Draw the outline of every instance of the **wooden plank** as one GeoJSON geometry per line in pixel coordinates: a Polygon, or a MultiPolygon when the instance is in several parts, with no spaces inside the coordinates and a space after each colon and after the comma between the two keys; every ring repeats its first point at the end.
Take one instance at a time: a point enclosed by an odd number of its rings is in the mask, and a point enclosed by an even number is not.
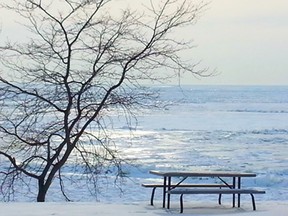
{"type": "MultiPolygon", "coordinates": [[[[181,187],[232,187],[232,185],[228,185],[230,186],[223,184],[181,184],[179,185],[175,184],[171,184],[171,187],[176,187],[174,186],[181,187]]],[[[165,186],[162,184],[142,184],[143,187],[152,188],[156,187],[157,188],[162,188],[165,186]]]]}
{"type": "Polygon", "coordinates": [[[206,189],[202,188],[200,189],[173,189],[167,192],[170,194],[263,194],[266,192],[264,191],[252,189],[206,189]]]}
{"type": "Polygon", "coordinates": [[[150,170],[149,173],[152,174],[160,176],[173,177],[256,177],[256,174],[254,173],[250,173],[232,172],[218,171],[208,172],[207,170],[207,172],[181,171],[164,171],[150,170]]]}

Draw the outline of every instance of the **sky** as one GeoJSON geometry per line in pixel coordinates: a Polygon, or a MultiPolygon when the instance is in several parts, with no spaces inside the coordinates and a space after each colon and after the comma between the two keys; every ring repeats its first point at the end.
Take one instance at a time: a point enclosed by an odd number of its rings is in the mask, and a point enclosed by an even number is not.
{"type": "MultiPolygon", "coordinates": [[[[198,22],[187,31],[189,35],[194,42],[195,48],[190,52],[191,58],[197,62],[201,61],[201,67],[205,68],[209,68],[210,72],[216,70],[216,75],[206,78],[184,77],[181,81],[182,84],[194,84],[239,85],[288,85],[288,0],[205,0],[210,2],[205,11],[198,22]]],[[[3,31],[12,17],[3,14],[0,17],[0,25],[3,31]]]]}
{"type": "Polygon", "coordinates": [[[194,56],[202,61],[202,65],[208,67],[212,70],[216,69],[218,74],[217,76],[195,80],[191,80],[189,82],[198,84],[253,85],[288,85],[288,0],[212,0],[207,9],[196,25],[191,28],[191,33],[194,39],[194,42],[197,47],[194,51],[194,56]]]}

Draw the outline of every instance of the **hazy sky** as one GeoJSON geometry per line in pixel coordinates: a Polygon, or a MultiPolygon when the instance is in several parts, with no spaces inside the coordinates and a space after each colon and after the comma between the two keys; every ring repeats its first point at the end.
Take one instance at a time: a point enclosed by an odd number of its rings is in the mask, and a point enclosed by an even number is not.
{"type": "Polygon", "coordinates": [[[207,11],[195,26],[190,30],[197,48],[193,51],[197,58],[202,59],[202,64],[211,68],[216,68],[220,74],[215,77],[206,78],[199,81],[192,80],[191,83],[210,84],[249,84],[288,85],[288,0],[212,0],[207,11]]]}
{"type": "MultiPolygon", "coordinates": [[[[210,0],[211,2],[203,15],[196,25],[189,29],[189,34],[197,47],[191,51],[191,57],[196,60],[202,60],[202,67],[209,67],[211,71],[216,69],[219,75],[213,77],[197,79],[191,77],[182,80],[182,84],[227,84],[288,85],[288,0],[210,0]]],[[[0,22],[4,31],[8,27],[14,27],[7,24],[13,19],[2,13],[0,16],[0,22]]]]}

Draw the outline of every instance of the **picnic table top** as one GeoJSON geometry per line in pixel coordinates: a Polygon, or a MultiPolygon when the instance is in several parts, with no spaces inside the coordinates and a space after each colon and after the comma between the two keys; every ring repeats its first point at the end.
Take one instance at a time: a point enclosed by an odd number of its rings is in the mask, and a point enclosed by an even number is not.
{"type": "Polygon", "coordinates": [[[164,171],[154,170],[150,170],[149,173],[152,174],[165,177],[256,177],[256,174],[254,173],[247,173],[231,171],[164,171]]]}

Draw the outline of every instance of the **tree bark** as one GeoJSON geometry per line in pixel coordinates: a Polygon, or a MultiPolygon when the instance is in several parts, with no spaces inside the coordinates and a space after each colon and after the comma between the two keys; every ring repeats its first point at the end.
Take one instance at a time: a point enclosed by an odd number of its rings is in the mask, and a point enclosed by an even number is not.
{"type": "Polygon", "coordinates": [[[38,183],[38,189],[37,202],[45,202],[47,192],[49,187],[45,186],[45,185],[43,180],[39,180],[38,183]]]}

